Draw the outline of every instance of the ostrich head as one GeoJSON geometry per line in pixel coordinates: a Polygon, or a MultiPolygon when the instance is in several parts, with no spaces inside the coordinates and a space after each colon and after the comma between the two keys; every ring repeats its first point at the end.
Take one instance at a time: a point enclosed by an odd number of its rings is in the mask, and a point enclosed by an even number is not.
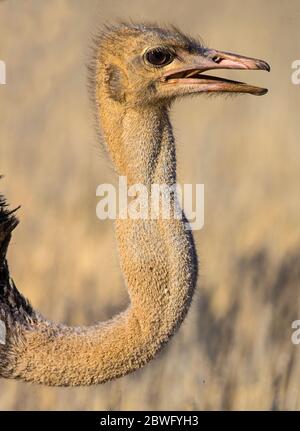
{"type": "Polygon", "coordinates": [[[270,67],[265,61],[230,53],[207,48],[199,41],[183,33],[174,27],[168,28],[161,28],[154,25],[143,25],[125,24],[117,27],[113,27],[102,33],[97,43],[96,66],[93,70],[93,76],[98,88],[102,93],[105,88],[107,97],[119,103],[124,102],[129,105],[169,104],[172,100],[179,96],[202,93],[247,93],[255,95],[261,95],[268,93],[266,89],[240,82],[207,75],[206,71],[214,69],[258,69],[270,71],[270,67]]]}

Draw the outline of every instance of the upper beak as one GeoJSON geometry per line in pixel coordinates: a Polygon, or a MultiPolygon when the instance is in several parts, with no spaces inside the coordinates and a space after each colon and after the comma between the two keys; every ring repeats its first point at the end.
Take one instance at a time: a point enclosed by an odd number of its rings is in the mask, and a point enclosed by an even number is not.
{"type": "Polygon", "coordinates": [[[256,70],[263,70],[270,71],[270,65],[262,60],[243,56],[236,54],[210,49],[206,49],[203,54],[196,57],[194,55],[192,61],[187,61],[190,63],[188,66],[171,70],[163,75],[163,81],[172,84],[183,84],[195,87],[194,92],[225,92],[248,93],[256,95],[262,95],[268,93],[267,89],[250,85],[237,81],[206,75],[203,72],[214,69],[233,69],[256,70]]]}

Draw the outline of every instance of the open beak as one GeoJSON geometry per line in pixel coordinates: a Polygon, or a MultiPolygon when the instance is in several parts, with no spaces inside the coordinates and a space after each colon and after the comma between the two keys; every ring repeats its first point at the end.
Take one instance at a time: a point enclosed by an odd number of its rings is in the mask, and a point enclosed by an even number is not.
{"type": "Polygon", "coordinates": [[[164,83],[172,85],[189,87],[191,92],[220,92],[243,93],[247,93],[255,95],[263,95],[267,93],[267,89],[251,85],[241,82],[203,74],[206,71],[216,69],[232,69],[255,70],[263,70],[270,71],[270,66],[265,61],[236,54],[209,49],[206,49],[202,55],[195,57],[194,55],[192,61],[187,61],[191,64],[186,67],[170,70],[163,75],[162,79],[164,83]]]}

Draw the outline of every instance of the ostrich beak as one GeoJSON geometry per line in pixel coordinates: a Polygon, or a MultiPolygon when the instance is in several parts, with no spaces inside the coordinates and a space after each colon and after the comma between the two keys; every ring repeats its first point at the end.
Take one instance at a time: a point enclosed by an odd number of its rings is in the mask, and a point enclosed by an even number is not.
{"type": "Polygon", "coordinates": [[[241,82],[203,74],[206,71],[216,69],[232,69],[255,70],[261,70],[270,71],[270,66],[265,61],[236,54],[210,49],[205,49],[201,55],[189,55],[187,59],[182,59],[188,66],[170,70],[163,75],[162,79],[165,84],[174,85],[187,88],[186,91],[189,93],[207,92],[220,92],[243,93],[247,93],[255,95],[263,95],[267,93],[267,89],[251,85],[241,82]]]}

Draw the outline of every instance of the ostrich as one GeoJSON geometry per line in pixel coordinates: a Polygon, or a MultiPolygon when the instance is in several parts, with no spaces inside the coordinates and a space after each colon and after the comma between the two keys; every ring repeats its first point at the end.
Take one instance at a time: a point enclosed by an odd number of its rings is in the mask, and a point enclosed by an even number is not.
{"type": "MultiPolygon", "coordinates": [[[[125,375],[145,365],[158,353],[180,326],[188,311],[196,284],[198,268],[197,258],[192,232],[186,228],[186,218],[146,220],[117,219],[115,225],[121,268],[130,298],[130,304],[127,309],[108,321],[85,327],[71,327],[51,322],[38,313],[18,291],[9,275],[6,254],[11,235],[18,222],[2,196],[0,206],[0,376],[48,385],[69,386],[99,384],[125,375]]],[[[155,25],[145,24],[122,23],[105,29],[97,39],[95,53],[90,69],[92,94],[96,109],[97,121],[102,130],[105,145],[118,175],[127,176],[128,185],[142,183],[149,189],[153,183],[171,185],[176,184],[176,169],[175,146],[169,116],[169,109],[175,99],[188,95],[206,93],[246,93],[263,96],[268,90],[239,82],[207,75],[202,73],[210,69],[253,69],[270,70],[269,65],[264,61],[207,48],[197,40],[172,27],[161,28],[155,25]]],[[[176,193],[171,197],[175,204],[176,193]]]]}

